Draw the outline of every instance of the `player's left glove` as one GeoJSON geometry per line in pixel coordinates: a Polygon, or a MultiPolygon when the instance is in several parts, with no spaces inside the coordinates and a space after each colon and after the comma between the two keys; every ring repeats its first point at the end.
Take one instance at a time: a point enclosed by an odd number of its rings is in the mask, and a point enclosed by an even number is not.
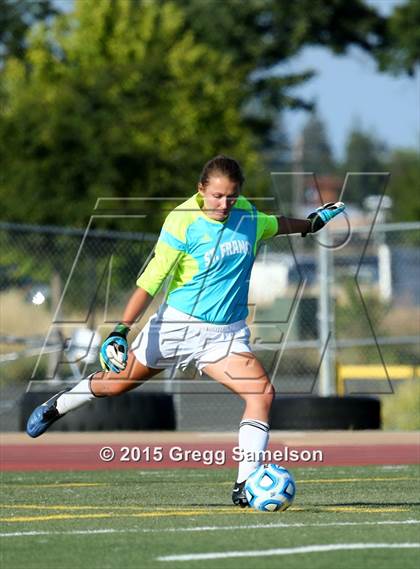
{"type": "Polygon", "coordinates": [[[119,323],[102,344],[99,357],[102,368],[105,371],[110,371],[118,373],[126,368],[128,356],[128,347],[127,336],[130,330],[129,326],[119,323]]]}
{"type": "Polygon", "coordinates": [[[342,202],[329,202],[318,208],[313,212],[308,215],[307,219],[310,223],[308,231],[302,233],[302,237],[305,237],[309,233],[314,233],[318,231],[324,227],[329,221],[339,214],[345,210],[345,204],[342,202]]]}

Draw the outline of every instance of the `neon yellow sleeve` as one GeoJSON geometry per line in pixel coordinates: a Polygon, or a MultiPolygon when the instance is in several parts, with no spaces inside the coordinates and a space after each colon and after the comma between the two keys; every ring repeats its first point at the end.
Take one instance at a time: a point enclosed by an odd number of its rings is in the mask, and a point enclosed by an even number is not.
{"type": "Polygon", "coordinates": [[[154,296],[158,293],[167,277],[174,269],[182,253],[163,242],[158,241],[155,249],[154,256],[148,264],[146,268],[136,282],[137,286],[142,288],[152,296],[154,296]]]}
{"type": "Polygon", "coordinates": [[[277,218],[273,215],[268,215],[259,211],[257,213],[258,216],[257,221],[257,241],[262,240],[268,239],[272,237],[277,234],[278,228],[278,222],[277,218]]]}
{"type": "Polygon", "coordinates": [[[186,241],[185,232],[186,220],[184,216],[177,214],[173,211],[168,215],[163,226],[154,252],[154,256],[148,264],[146,268],[137,281],[137,286],[142,288],[152,296],[157,294],[168,275],[172,272],[186,248],[186,241]]]}

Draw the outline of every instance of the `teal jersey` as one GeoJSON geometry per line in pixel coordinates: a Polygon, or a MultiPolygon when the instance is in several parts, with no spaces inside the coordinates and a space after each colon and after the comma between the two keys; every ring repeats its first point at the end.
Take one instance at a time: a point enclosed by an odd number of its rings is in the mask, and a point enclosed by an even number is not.
{"type": "Polygon", "coordinates": [[[245,319],[248,313],[247,303],[251,270],[256,255],[258,243],[275,235],[278,229],[277,217],[260,212],[247,200],[242,196],[237,199],[227,219],[222,222],[210,218],[201,210],[202,198],[198,193],[174,209],[166,218],[157,243],[154,256],[136,283],[154,297],[170,273],[171,279],[166,296],[166,304],[205,322],[226,324],[245,319]]]}

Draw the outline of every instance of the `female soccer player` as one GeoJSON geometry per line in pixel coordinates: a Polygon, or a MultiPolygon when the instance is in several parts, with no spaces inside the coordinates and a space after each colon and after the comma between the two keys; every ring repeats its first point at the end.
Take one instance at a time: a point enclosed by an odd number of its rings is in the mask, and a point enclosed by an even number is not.
{"type": "MultiPolygon", "coordinates": [[[[166,218],[155,249],[154,256],[137,281],[137,288],[125,308],[122,320],[102,345],[100,359],[104,372],[99,372],[82,381],[72,389],[61,392],[34,410],[28,421],[27,432],[32,437],[38,437],[52,424],[66,413],[97,397],[114,396],[133,389],[168,367],[176,366],[184,369],[191,361],[202,372],[241,397],[246,404],[239,428],[239,446],[245,457],[266,450],[269,434],[269,412],[274,396],[274,389],[263,367],[251,350],[249,344],[250,333],[245,321],[248,313],[247,304],[250,275],[259,242],[279,234],[316,232],[344,209],[344,203],[327,204],[309,215],[307,219],[278,218],[258,211],[241,193],[244,178],[240,166],[234,159],[221,155],[210,160],[204,167],[199,180],[197,193],[173,210],[166,218]],[[128,350],[127,336],[131,326],[145,310],[169,275],[171,279],[164,303],[151,318],[128,350]]],[[[244,460],[239,463],[238,475],[232,496],[233,503],[243,507],[247,505],[244,489],[246,479],[259,463],[254,460],[244,460]]]]}

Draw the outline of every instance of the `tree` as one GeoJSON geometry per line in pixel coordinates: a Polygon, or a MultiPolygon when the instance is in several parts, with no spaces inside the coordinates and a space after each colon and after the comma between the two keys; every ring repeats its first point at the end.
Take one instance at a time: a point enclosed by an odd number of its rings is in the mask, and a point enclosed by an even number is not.
{"type": "MultiPolygon", "coordinates": [[[[15,221],[30,220],[41,223],[85,224],[87,213],[98,196],[110,197],[144,195],[160,198],[168,187],[174,198],[185,194],[192,185],[204,158],[221,151],[240,157],[248,173],[255,170],[258,150],[272,148],[273,137],[280,141],[276,128],[279,112],[285,108],[311,108],[310,103],[293,96],[292,88],[313,77],[312,69],[296,75],[284,73],[279,66],[307,45],[322,45],[342,54],[351,46],[357,46],[377,58],[391,48],[388,21],[361,0],[250,0],[244,1],[138,0],[76,0],[72,13],[50,17],[47,7],[56,6],[52,1],[0,0],[0,7],[5,7],[5,27],[0,38],[5,48],[0,81],[0,191],[6,197],[3,213],[15,221]],[[14,6],[19,7],[17,20],[6,17],[14,6]],[[23,23],[19,33],[14,32],[14,21],[23,23]],[[20,38],[16,50],[9,38],[20,38]]],[[[404,54],[407,46],[398,44],[404,54]]]]}
{"type": "MultiPolygon", "coordinates": [[[[173,199],[191,194],[204,159],[222,151],[240,157],[246,169],[253,169],[258,159],[252,148],[252,136],[242,123],[239,111],[242,100],[241,82],[229,56],[212,49],[196,40],[191,31],[185,29],[183,12],[171,2],[160,3],[100,2],[93,0],[76,1],[74,12],[57,17],[51,25],[44,24],[37,27],[30,38],[26,64],[14,58],[9,58],[3,73],[3,110],[0,115],[1,167],[4,176],[0,181],[4,215],[12,221],[84,226],[98,197],[135,197],[162,198],[173,199]]],[[[146,202],[154,215],[147,225],[147,231],[158,230],[162,221],[155,202],[146,202]]],[[[109,225],[116,227],[118,222],[114,219],[109,225]]]]}
{"type": "Polygon", "coordinates": [[[408,0],[403,4],[397,5],[389,18],[387,22],[387,48],[381,52],[378,58],[382,70],[390,70],[396,73],[404,71],[413,76],[420,63],[420,3],[416,0],[408,0]]]}
{"type": "Polygon", "coordinates": [[[305,125],[302,132],[303,144],[302,153],[301,166],[304,171],[311,172],[322,175],[330,175],[334,172],[335,166],[330,144],[328,140],[324,123],[316,113],[312,113],[305,125]]]}
{"type": "Polygon", "coordinates": [[[287,108],[312,110],[312,103],[293,94],[293,88],[312,78],[315,72],[309,69],[301,73],[284,73],[278,66],[295,55],[306,45],[318,45],[327,47],[337,54],[344,54],[349,47],[359,47],[377,59],[388,44],[387,29],[387,20],[374,9],[361,0],[295,0],[291,2],[287,0],[231,0],[225,3],[218,0],[193,1],[189,0],[175,0],[186,11],[186,26],[194,32],[198,38],[214,48],[231,55],[233,68],[242,70],[243,86],[247,93],[244,117],[258,136],[268,137],[280,110],[287,108]]]}
{"type": "Polygon", "coordinates": [[[389,187],[387,192],[393,200],[393,218],[397,221],[420,221],[420,202],[418,190],[418,186],[420,177],[420,157],[419,153],[413,150],[397,150],[392,154],[389,162],[390,180],[389,187]]]}
{"type": "Polygon", "coordinates": [[[283,122],[281,113],[279,113],[277,119],[273,124],[266,136],[264,142],[259,149],[261,155],[269,172],[285,170],[290,169],[291,155],[291,148],[289,138],[283,122]]]}
{"type": "Polygon", "coordinates": [[[346,199],[363,206],[363,200],[369,195],[379,194],[382,188],[382,183],[378,177],[372,173],[387,172],[388,168],[386,161],[386,146],[373,135],[362,130],[360,126],[356,124],[349,134],[346,145],[346,152],[343,167],[343,175],[349,172],[363,174],[360,176],[351,176],[346,189],[346,199]]]}
{"type": "Polygon", "coordinates": [[[10,56],[23,58],[26,48],[26,35],[29,29],[38,21],[45,21],[58,13],[58,11],[51,0],[0,0],[0,62],[10,56]]]}

